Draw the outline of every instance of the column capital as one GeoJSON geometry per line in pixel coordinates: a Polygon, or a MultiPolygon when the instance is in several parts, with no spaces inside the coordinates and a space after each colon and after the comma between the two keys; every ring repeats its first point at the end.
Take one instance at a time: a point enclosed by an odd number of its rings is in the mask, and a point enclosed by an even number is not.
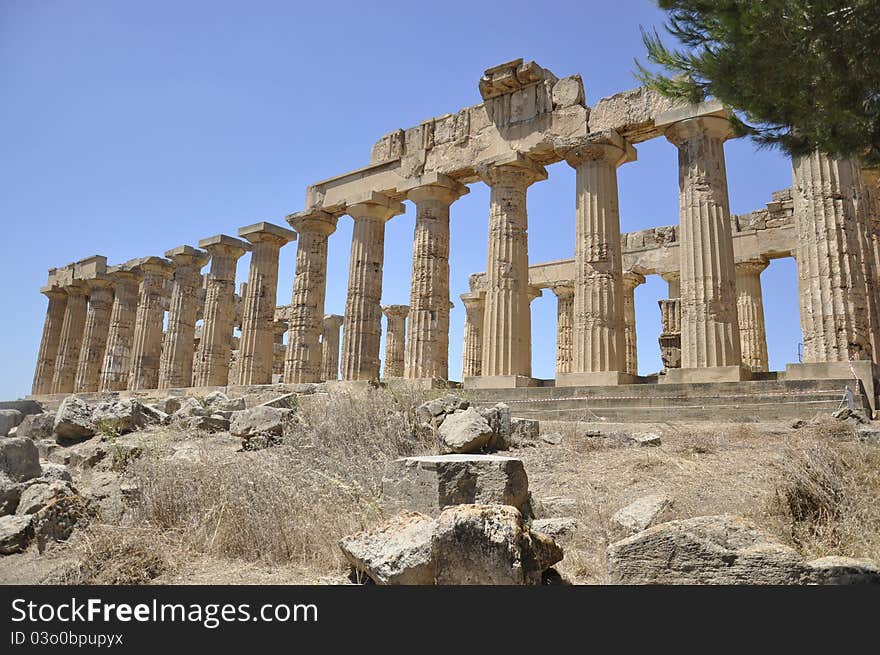
{"type": "Polygon", "coordinates": [[[141,258],[138,265],[144,273],[153,273],[167,278],[171,276],[175,268],[175,264],[167,259],[154,256],[141,258]]]}
{"type": "Polygon", "coordinates": [[[570,166],[576,167],[590,161],[605,161],[615,167],[637,160],[637,153],[634,147],[614,130],[606,130],[599,132],[593,133],[573,144],[568,144],[556,149],[564,154],[565,159],[570,166]]]}
{"type": "Polygon", "coordinates": [[[559,282],[554,284],[549,287],[558,299],[572,299],[574,295],[574,285],[573,281],[568,281],[564,282],[559,282]]]}
{"type": "Polygon", "coordinates": [[[407,181],[408,182],[397,190],[405,193],[408,199],[416,203],[426,200],[437,200],[450,205],[459,198],[469,192],[468,187],[445,175],[437,173],[429,173],[407,181]]]}
{"type": "Polygon", "coordinates": [[[534,300],[543,295],[543,290],[538,287],[530,284],[527,290],[528,297],[530,302],[534,300]]]}
{"type": "Polygon", "coordinates": [[[84,281],[90,293],[96,290],[106,289],[109,290],[113,288],[113,280],[109,275],[105,274],[84,281]]]}
{"type": "Polygon", "coordinates": [[[767,268],[769,264],[769,260],[763,257],[759,257],[753,259],[735,262],[736,272],[759,274],[767,268]]]}
{"type": "Polygon", "coordinates": [[[481,291],[473,292],[461,294],[460,298],[464,306],[468,310],[477,309],[483,306],[485,302],[485,292],[481,291]]]}
{"type": "Polygon", "coordinates": [[[325,329],[337,329],[342,326],[345,318],[341,315],[336,315],[328,314],[323,317],[322,324],[325,329]]]}
{"type": "Polygon", "coordinates": [[[478,176],[489,186],[503,185],[527,187],[539,181],[546,180],[548,176],[546,169],[520,153],[513,152],[505,155],[493,158],[477,164],[475,170],[478,176]]]}
{"type": "Polygon", "coordinates": [[[133,259],[118,265],[108,268],[107,272],[115,284],[126,280],[131,281],[139,281],[143,275],[143,271],[140,265],[140,259],[133,259]]]}
{"type": "Polygon", "coordinates": [[[74,279],[65,284],[63,287],[64,292],[69,296],[83,296],[88,295],[89,288],[87,284],[84,280],[74,279]]]}
{"type": "Polygon", "coordinates": [[[623,271],[622,281],[623,279],[624,288],[633,289],[640,285],[645,283],[645,276],[632,270],[623,271]]]}
{"type": "Polygon", "coordinates": [[[266,222],[259,222],[254,224],[239,228],[238,235],[252,244],[263,242],[267,242],[276,244],[280,247],[288,243],[297,239],[297,235],[294,231],[266,222]]]}
{"type": "Polygon", "coordinates": [[[315,208],[293,213],[285,217],[285,219],[297,233],[312,232],[316,233],[322,236],[328,236],[336,230],[338,218],[339,214],[329,212],[319,209],[315,208]]]}
{"type": "Polygon", "coordinates": [[[206,264],[210,257],[207,252],[192,247],[188,245],[181,245],[165,252],[164,256],[175,264],[176,267],[187,267],[191,266],[200,269],[206,264]]]}
{"type": "Polygon", "coordinates": [[[665,282],[673,284],[680,281],[681,278],[680,271],[657,271],[657,273],[665,282]]]}
{"type": "Polygon", "coordinates": [[[734,136],[729,120],[726,116],[714,115],[708,115],[689,118],[670,124],[664,131],[664,136],[674,145],[679,146],[686,141],[696,137],[713,137],[726,141],[734,136]]]}
{"type": "Polygon", "coordinates": [[[358,201],[347,205],[346,213],[356,220],[363,219],[385,222],[389,220],[393,217],[404,213],[405,209],[402,203],[394,200],[382,193],[371,191],[364,195],[363,199],[358,199],[358,201]]]}
{"type": "Polygon", "coordinates": [[[203,239],[198,242],[198,246],[208,252],[213,257],[218,256],[229,256],[238,259],[251,249],[251,245],[244,241],[226,235],[221,234],[203,239]]]}
{"type": "Polygon", "coordinates": [[[393,318],[406,318],[409,313],[409,305],[388,305],[381,308],[384,315],[390,319],[393,318]]]}

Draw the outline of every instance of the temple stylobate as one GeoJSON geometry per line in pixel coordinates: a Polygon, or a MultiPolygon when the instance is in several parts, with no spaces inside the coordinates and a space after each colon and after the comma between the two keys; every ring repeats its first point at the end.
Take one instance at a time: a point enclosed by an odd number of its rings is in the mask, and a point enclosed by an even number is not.
{"type": "Polygon", "coordinates": [[[238,239],[222,234],[167,251],[165,258],[146,257],[110,267],[97,255],[51,271],[44,292],[49,301],[32,392],[36,394],[205,386],[311,383],[338,379],[354,382],[388,378],[426,387],[449,385],[450,279],[450,232],[457,202],[473,183],[489,186],[486,269],[470,276],[470,289],[460,297],[466,311],[461,382],[465,388],[600,387],[650,383],[695,384],[770,379],[858,378],[873,406],[880,330],[876,277],[880,271],[880,193],[877,172],[817,153],[792,162],[793,187],[777,192],[767,206],[745,215],[731,215],[724,146],[730,134],[727,110],[715,101],[681,107],[643,87],[622,92],[587,106],[581,76],[558,77],[536,63],[514,60],[486,70],[479,82],[480,103],[388,133],[373,146],[367,165],[309,186],[304,209],[285,217],[290,229],[264,222],[241,228],[238,239]],[[666,139],[677,152],[680,206],[677,223],[622,234],[617,179],[619,166],[637,166],[637,144],[656,138],[666,139]],[[533,185],[550,183],[547,166],[562,161],[575,170],[574,252],[546,264],[529,262],[527,195],[533,185]],[[804,358],[781,372],[769,371],[760,275],[772,259],[796,259],[804,358]],[[386,223],[404,212],[407,200],[416,207],[409,304],[382,305],[386,223]],[[668,282],[668,299],[660,301],[662,375],[638,375],[634,292],[652,274],[668,282]],[[556,380],[537,380],[532,376],[531,303],[546,287],[557,301],[556,380]],[[344,271],[327,271],[327,244],[344,216],[353,221],[345,308],[326,308],[327,277],[344,278],[344,271]],[[297,252],[294,280],[278,280],[278,251],[295,240],[297,252]],[[236,262],[248,251],[252,260],[246,290],[235,294],[236,262]],[[291,292],[291,304],[274,307],[278,284],[291,292]],[[383,315],[387,324],[385,370],[379,370],[383,315]]]}

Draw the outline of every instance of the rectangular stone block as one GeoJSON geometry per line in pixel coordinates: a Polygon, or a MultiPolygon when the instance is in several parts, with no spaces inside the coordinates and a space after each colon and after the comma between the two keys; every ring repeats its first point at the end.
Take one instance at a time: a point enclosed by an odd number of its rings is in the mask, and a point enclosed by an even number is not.
{"type": "Polygon", "coordinates": [[[522,461],[518,459],[494,455],[474,455],[453,454],[445,455],[401,458],[388,465],[383,478],[381,504],[386,516],[391,516],[402,510],[416,511],[436,517],[445,506],[474,503],[497,503],[514,506],[527,516],[531,516],[527,477],[522,461]]]}
{"type": "Polygon", "coordinates": [[[721,367],[691,368],[676,368],[668,369],[666,375],[661,378],[661,382],[670,383],[698,383],[747,381],[751,379],[751,371],[743,366],[723,366],[721,367]]]}
{"type": "Polygon", "coordinates": [[[562,387],[569,386],[614,386],[626,384],[634,384],[636,381],[636,376],[618,371],[605,371],[600,372],[561,373],[557,377],[556,382],[556,386],[562,387]]]}
{"type": "Polygon", "coordinates": [[[872,413],[877,411],[876,401],[877,383],[880,378],[880,366],[868,360],[860,360],[848,362],[825,362],[786,364],[785,380],[834,379],[852,379],[853,383],[852,392],[859,395],[860,390],[856,388],[856,381],[861,383],[872,413]]]}
{"type": "Polygon", "coordinates": [[[517,375],[509,375],[505,376],[484,376],[466,377],[463,383],[464,389],[483,389],[506,388],[535,387],[541,385],[537,379],[529,377],[517,375]]]}

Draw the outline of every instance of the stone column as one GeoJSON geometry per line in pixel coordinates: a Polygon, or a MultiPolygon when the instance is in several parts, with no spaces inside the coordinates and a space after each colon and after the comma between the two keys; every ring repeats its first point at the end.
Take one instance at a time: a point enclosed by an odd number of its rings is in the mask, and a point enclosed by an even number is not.
{"type": "Polygon", "coordinates": [[[276,314],[276,319],[273,323],[273,334],[274,338],[273,345],[273,364],[272,373],[274,382],[276,376],[283,378],[286,349],[282,339],[288,330],[288,323],[287,319],[278,319],[276,314]]]}
{"type": "Polygon", "coordinates": [[[616,384],[633,382],[625,373],[622,262],[617,179],[616,167],[636,159],[635,150],[615,132],[607,131],[591,135],[588,141],[567,152],[566,159],[576,172],[577,205],[576,214],[574,299],[573,303],[572,370],[558,377],[557,383],[563,386],[616,384]]]}
{"type": "Polygon", "coordinates": [[[343,323],[343,317],[338,315],[327,315],[323,318],[321,339],[322,351],[321,381],[337,381],[339,376],[339,347],[340,341],[339,330],[343,323]]]}
{"type": "Polygon", "coordinates": [[[141,259],[136,259],[108,269],[108,273],[113,281],[114,289],[114,298],[111,310],[105,354],[100,376],[99,391],[105,392],[126,390],[131,360],[131,352],[134,333],[134,325],[138,307],[139,285],[143,273],[139,266],[141,259]]]}
{"type": "Polygon", "coordinates": [[[237,260],[250,249],[250,244],[223,234],[201,240],[198,245],[209,253],[211,260],[211,268],[207,277],[206,296],[202,334],[196,359],[196,374],[193,386],[226,386],[229,376],[235,313],[235,283],[237,260]]]}
{"type": "Polygon", "coordinates": [[[166,259],[155,257],[148,257],[141,260],[140,267],[143,273],[139,288],[139,297],[133,332],[130,367],[127,388],[131,390],[154,389],[158,388],[160,360],[162,348],[164,315],[168,285],[174,270],[174,264],[166,259]]]}
{"type": "Polygon", "coordinates": [[[113,301],[113,293],[112,278],[102,277],[86,281],[89,293],[88,308],[74,386],[74,393],[97,392],[100,384],[100,374],[104,359],[110,323],[110,317],[113,301]]]}
{"type": "Polygon", "coordinates": [[[681,285],[681,339],[682,357],[681,368],[666,376],[666,380],[683,382],[718,381],[734,381],[748,378],[747,371],[742,367],[736,303],[736,290],[730,215],[723,144],[730,135],[729,121],[720,109],[714,116],[698,115],[671,122],[665,129],[665,137],[678,148],[680,200],[680,216],[679,241],[681,285]]]}
{"type": "Polygon", "coordinates": [[[623,310],[624,338],[625,372],[633,376],[638,376],[638,371],[637,337],[634,292],[636,287],[645,283],[645,277],[633,271],[626,271],[623,275],[623,310]]]}
{"type": "Polygon", "coordinates": [[[279,251],[286,243],[296,240],[297,234],[289,230],[266,222],[262,222],[239,229],[238,235],[252,243],[252,250],[247,288],[243,296],[242,323],[240,344],[238,385],[271,384],[274,355],[274,318],[277,296],[279,251]]]}
{"type": "MultiPolygon", "coordinates": [[[[865,227],[873,275],[873,287],[876,295],[880,295],[880,167],[872,169],[862,168],[861,173],[865,212],[865,227]]],[[[875,296],[875,304],[877,304],[878,326],[873,332],[874,338],[880,340],[880,298],[875,296]]],[[[873,347],[874,361],[880,363],[880,344],[874,342],[873,347]]]]}
{"type": "Polygon", "coordinates": [[[449,274],[450,204],[469,191],[467,187],[443,175],[434,174],[417,179],[407,191],[407,198],[416,204],[416,218],[413,247],[410,304],[404,377],[411,379],[425,378],[444,381],[448,379],[449,301],[449,274]]]}
{"type": "Polygon", "coordinates": [[[287,221],[299,235],[294,283],[289,314],[289,333],[284,376],[284,381],[288,383],[306,383],[319,382],[321,377],[322,349],[319,339],[321,333],[326,291],[328,237],[336,230],[337,216],[323,211],[314,210],[288,216],[287,221]]]}
{"type": "Polygon", "coordinates": [[[681,339],[680,316],[680,298],[658,300],[661,312],[661,332],[659,339],[661,358],[665,370],[681,368],[681,339]]]}
{"type": "Polygon", "coordinates": [[[858,258],[865,287],[866,309],[868,320],[868,335],[871,348],[871,359],[877,361],[880,356],[880,308],[877,295],[880,290],[880,284],[877,280],[877,268],[874,261],[874,252],[872,235],[874,219],[874,204],[870,188],[863,178],[862,167],[858,159],[851,159],[847,161],[852,168],[851,200],[854,207],[858,248],[858,258]]]}
{"type": "Polygon", "coordinates": [[[482,331],[484,323],[484,316],[485,300],[484,293],[466,293],[460,296],[466,311],[466,316],[464,330],[464,339],[462,355],[462,380],[471,377],[477,377],[482,375],[482,331]]]}
{"type": "Polygon", "coordinates": [[[379,380],[379,351],[381,331],[381,312],[382,276],[384,256],[385,223],[392,217],[404,212],[403,205],[379,193],[371,193],[369,199],[348,206],[347,212],[354,219],[347,298],[344,319],[342,357],[342,380],[379,380]]]}
{"type": "Polygon", "coordinates": [[[41,395],[51,393],[53,378],[67,302],[67,295],[64,290],[53,283],[50,271],[50,284],[40,289],[40,292],[48,298],[48,304],[32,387],[32,394],[41,395]]]}
{"type": "Polygon", "coordinates": [[[59,342],[52,383],[51,393],[56,394],[73,392],[87,313],[87,300],[88,288],[82,280],[72,280],[70,284],[65,285],[64,289],[67,295],[67,302],[59,342]]]}
{"type": "Polygon", "coordinates": [[[530,345],[531,326],[528,287],[527,189],[532,183],[548,178],[545,169],[522,155],[515,158],[498,160],[479,165],[476,170],[482,180],[491,187],[488,247],[482,353],[482,376],[501,378],[481,383],[493,386],[518,386],[529,383],[531,376],[530,345]]]}
{"type": "Polygon", "coordinates": [[[202,281],[200,270],[208,261],[208,253],[184,244],[166,252],[164,256],[174,262],[175,268],[170,299],[167,330],[164,337],[161,359],[158,385],[159,389],[192,387],[192,373],[194,353],[195,325],[199,308],[199,294],[202,281]]]}
{"type": "Polygon", "coordinates": [[[761,272],[766,269],[769,263],[765,258],[736,263],[737,310],[743,366],[755,372],[765,372],[769,370],[762,293],[760,278],[761,272]]]}
{"type": "Polygon", "coordinates": [[[382,307],[382,311],[387,321],[384,378],[403,377],[406,348],[406,322],[410,309],[407,305],[390,305],[382,307]]]}
{"type": "Polygon", "coordinates": [[[572,335],[574,288],[573,284],[558,284],[550,287],[557,298],[556,375],[570,373],[572,364],[572,335]]]}

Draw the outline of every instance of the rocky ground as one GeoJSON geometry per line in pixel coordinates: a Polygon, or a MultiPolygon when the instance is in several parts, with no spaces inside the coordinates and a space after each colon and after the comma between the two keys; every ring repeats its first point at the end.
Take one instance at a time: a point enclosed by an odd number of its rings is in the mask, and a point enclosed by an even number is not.
{"type": "Polygon", "coordinates": [[[0,470],[0,583],[335,584],[369,580],[381,582],[562,582],[585,584],[616,582],[771,582],[794,583],[850,582],[880,579],[873,562],[880,562],[880,446],[873,424],[853,415],[806,417],[796,424],[654,424],[564,423],[519,421],[503,408],[477,411],[463,398],[426,401],[420,393],[363,389],[328,393],[318,388],[281,398],[228,398],[222,394],[152,403],[114,399],[92,405],[71,396],[55,413],[1,418],[0,470]],[[394,465],[397,457],[446,456],[443,464],[394,465]]]}

